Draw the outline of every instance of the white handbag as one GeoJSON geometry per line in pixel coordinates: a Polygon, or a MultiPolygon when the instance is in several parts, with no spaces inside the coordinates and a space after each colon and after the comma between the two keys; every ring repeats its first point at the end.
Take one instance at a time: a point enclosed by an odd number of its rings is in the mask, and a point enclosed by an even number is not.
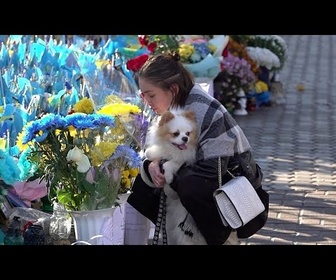
{"type": "Polygon", "coordinates": [[[236,229],[245,225],[246,224],[265,210],[265,206],[260,199],[256,191],[249,181],[245,176],[235,176],[228,171],[228,172],[233,178],[222,186],[221,159],[219,156],[218,161],[218,174],[219,188],[215,190],[213,195],[215,200],[216,205],[224,225],[236,229]]]}

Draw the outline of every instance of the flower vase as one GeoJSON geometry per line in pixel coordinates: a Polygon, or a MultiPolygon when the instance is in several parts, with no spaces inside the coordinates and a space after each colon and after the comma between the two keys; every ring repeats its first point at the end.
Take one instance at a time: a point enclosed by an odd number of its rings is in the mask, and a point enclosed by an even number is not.
{"type": "Polygon", "coordinates": [[[248,113],[246,109],[247,99],[246,95],[243,89],[240,88],[238,91],[237,96],[236,94],[237,99],[236,104],[237,102],[237,108],[236,106],[233,112],[234,115],[247,115],[248,113]]]}
{"type": "Polygon", "coordinates": [[[131,193],[122,193],[124,194],[120,194],[119,193],[117,202],[120,206],[116,206],[116,208],[112,216],[112,244],[115,245],[124,245],[125,233],[125,217],[126,205],[127,199],[130,194],[131,193]]]}
{"type": "Polygon", "coordinates": [[[73,219],[76,242],[83,242],[87,243],[91,245],[112,245],[113,236],[112,231],[112,220],[113,214],[116,209],[114,206],[110,208],[88,211],[68,211],[73,219]]]}

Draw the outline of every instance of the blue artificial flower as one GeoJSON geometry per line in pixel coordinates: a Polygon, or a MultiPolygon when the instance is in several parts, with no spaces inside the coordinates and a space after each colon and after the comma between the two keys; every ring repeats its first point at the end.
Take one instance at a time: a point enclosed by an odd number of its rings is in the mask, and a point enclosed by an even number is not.
{"type": "Polygon", "coordinates": [[[112,156],[111,156],[109,160],[111,160],[119,158],[125,158],[127,161],[128,166],[132,168],[139,168],[141,165],[141,158],[139,154],[133,149],[130,146],[126,145],[118,145],[116,149],[112,156]]]}
{"type": "Polygon", "coordinates": [[[4,181],[6,184],[11,185],[20,180],[20,170],[17,165],[15,158],[10,155],[9,154],[9,153],[0,149],[0,179],[4,181]]]}
{"type": "Polygon", "coordinates": [[[19,160],[17,164],[21,172],[20,175],[20,180],[25,180],[28,178],[32,177],[36,171],[38,167],[36,164],[27,159],[28,155],[30,155],[32,149],[28,148],[27,149],[23,151],[20,155],[19,160]]]}
{"type": "Polygon", "coordinates": [[[99,128],[103,126],[109,126],[114,127],[115,125],[114,121],[114,117],[112,116],[101,114],[88,114],[88,115],[84,113],[73,113],[75,114],[68,115],[64,118],[67,124],[67,126],[73,126],[77,129],[95,129],[99,128]]]}
{"type": "MultiPolygon", "coordinates": [[[[22,143],[25,144],[33,140],[34,139],[36,139],[36,135],[38,135],[42,130],[42,135],[46,133],[48,133],[49,130],[53,128],[62,129],[65,127],[66,122],[65,122],[63,117],[59,115],[52,114],[48,114],[43,117],[32,122],[27,124],[24,133],[22,140],[22,143]]],[[[43,137],[38,139],[38,141],[42,141],[42,139],[45,136],[40,136],[43,137]]]]}

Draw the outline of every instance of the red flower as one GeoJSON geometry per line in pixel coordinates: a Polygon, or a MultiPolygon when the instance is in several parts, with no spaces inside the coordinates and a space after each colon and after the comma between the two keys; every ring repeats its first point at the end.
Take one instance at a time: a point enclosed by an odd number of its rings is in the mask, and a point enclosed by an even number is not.
{"type": "Polygon", "coordinates": [[[147,60],[148,58],[148,54],[143,54],[127,61],[126,64],[127,69],[132,71],[135,72],[139,71],[140,69],[147,60]]]}
{"type": "Polygon", "coordinates": [[[147,47],[148,51],[152,53],[154,52],[157,46],[157,43],[155,42],[151,42],[153,43],[149,43],[147,47]]]}
{"type": "Polygon", "coordinates": [[[138,40],[140,44],[140,45],[145,46],[147,46],[149,42],[147,35],[138,35],[138,40]]]}
{"type": "Polygon", "coordinates": [[[228,56],[230,42],[228,42],[228,43],[224,49],[222,53],[222,55],[224,58],[228,56]]]}

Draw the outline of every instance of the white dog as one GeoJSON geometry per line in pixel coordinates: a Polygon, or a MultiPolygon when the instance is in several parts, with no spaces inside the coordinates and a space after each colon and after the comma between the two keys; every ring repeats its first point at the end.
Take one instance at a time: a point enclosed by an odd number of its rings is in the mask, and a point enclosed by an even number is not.
{"type": "MultiPolygon", "coordinates": [[[[150,128],[147,135],[145,155],[149,160],[160,159],[164,160],[163,167],[166,183],[163,189],[166,195],[166,223],[167,239],[168,245],[207,245],[206,241],[198,229],[192,217],[187,211],[181,203],[177,193],[168,185],[174,180],[174,175],[180,168],[184,164],[192,164],[195,160],[196,155],[197,139],[198,134],[195,114],[191,111],[185,111],[181,109],[177,109],[168,111],[162,115],[160,119],[154,124],[150,128]]],[[[145,171],[141,169],[141,175],[144,181],[149,185],[153,187],[155,186],[148,178],[145,171]]]]}

